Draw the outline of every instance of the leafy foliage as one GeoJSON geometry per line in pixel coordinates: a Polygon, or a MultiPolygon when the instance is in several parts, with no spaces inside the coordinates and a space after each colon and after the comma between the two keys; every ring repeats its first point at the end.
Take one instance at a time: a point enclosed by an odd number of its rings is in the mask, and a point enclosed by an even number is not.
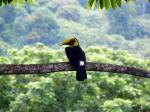
{"type": "Polygon", "coordinates": [[[16,5],[18,1],[21,6],[22,6],[24,1],[27,3],[29,2],[31,6],[32,2],[32,0],[18,0],[20,1],[14,0],[0,0],[0,6],[4,5],[2,4],[7,5],[13,3],[15,5],[16,5]]]}
{"type": "MultiPolygon", "coordinates": [[[[150,108],[149,98],[150,96],[150,84],[149,79],[135,77],[127,75],[106,73],[94,72],[88,72],[88,79],[84,82],[77,82],[75,78],[75,72],[61,72],[63,73],[41,74],[13,76],[0,76],[0,111],[14,112],[18,111],[25,112],[37,112],[50,111],[54,112],[59,111],[86,111],[97,112],[101,111],[106,112],[110,111],[119,112],[133,112],[138,110],[143,111],[148,111],[150,108]]],[[[20,50],[16,49],[10,49],[8,52],[8,57],[0,57],[0,63],[23,63],[27,64],[36,63],[45,63],[56,62],[67,61],[65,54],[63,49],[58,50],[50,48],[40,43],[39,43],[34,46],[26,46],[20,50]]],[[[111,63],[131,66],[140,67],[146,69],[150,69],[150,60],[145,60],[139,59],[124,51],[120,50],[114,50],[100,47],[96,46],[92,46],[85,49],[88,61],[93,61],[107,63],[111,63]]]]}
{"type": "Polygon", "coordinates": [[[125,1],[127,3],[130,1],[137,1],[135,0],[88,0],[88,8],[91,8],[91,6],[93,10],[96,4],[97,5],[99,10],[104,9],[102,8],[106,8],[106,10],[109,10],[110,9],[110,5],[113,9],[116,9],[118,7],[116,6],[121,7],[123,2],[125,1]]]}
{"type": "MultiPolygon", "coordinates": [[[[110,9],[110,5],[113,9],[116,9],[118,7],[116,6],[121,7],[123,2],[125,1],[127,3],[130,1],[137,1],[135,0],[88,0],[87,7],[90,8],[92,7],[93,10],[96,4],[97,5],[99,10],[104,9],[102,8],[106,8],[106,10],[109,10],[110,9]]],[[[27,3],[29,2],[30,5],[32,5],[32,0],[19,0],[20,1],[14,0],[0,0],[0,6],[2,6],[2,4],[9,5],[7,4],[13,3],[15,5],[19,2],[20,5],[23,6],[24,1],[27,3]]],[[[150,0],[148,0],[149,1],[150,3],[150,0]]]]}

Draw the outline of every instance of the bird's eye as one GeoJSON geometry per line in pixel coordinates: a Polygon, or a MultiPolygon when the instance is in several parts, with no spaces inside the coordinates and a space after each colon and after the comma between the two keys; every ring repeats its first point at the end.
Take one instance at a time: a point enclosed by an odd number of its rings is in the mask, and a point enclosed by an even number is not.
{"type": "Polygon", "coordinates": [[[72,45],[74,44],[75,40],[73,39],[71,40],[70,40],[69,44],[72,45]]]}

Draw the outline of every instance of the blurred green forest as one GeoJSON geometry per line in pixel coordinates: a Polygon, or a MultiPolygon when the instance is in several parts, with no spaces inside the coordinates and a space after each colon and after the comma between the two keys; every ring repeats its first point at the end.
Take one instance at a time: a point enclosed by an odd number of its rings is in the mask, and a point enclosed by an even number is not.
{"type": "MultiPolygon", "coordinates": [[[[136,67],[150,70],[150,4],[144,0],[137,0],[136,3],[129,2],[127,5],[123,4],[122,7],[115,10],[110,9],[109,11],[102,10],[100,13],[97,9],[91,11],[86,9],[87,0],[67,0],[63,1],[59,0],[41,0],[34,2],[33,0],[33,5],[26,4],[22,7],[18,6],[15,7],[11,6],[6,6],[0,7],[0,64],[26,64],[47,63],[68,61],[63,47],[60,47],[60,43],[69,36],[77,36],[81,45],[85,51],[88,61],[94,62],[115,64],[136,67]]],[[[0,76],[0,112],[149,112],[150,108],[150,83],[149,79],[122,74],[118,74],[95,72],[88,72],[88,80],[81,82],[76,81],[75,76],[75,72],[58,72],[60,73],[45,74],[41,74],[10,76],[0,76]]]]}
{"type": "MultiPolygon", "coordinates": [[[[75,76],[75,72],[60,72],[58,73],[34,75],[6,76],[0,76],[0,107],[1,112],[79,112],[128,112],[149,112],[150,108],[150,83],[149,79],[138,77],[120,74],[103,73],[95,72],[88,72],[88,80],[81,82],[76,81],[75,76]]],[[[8,57],[0,56],[0,63],[6,63],[25,64],[58,62],[67,61],[66,57],[63,49],[57,50],[48,47],[38,42],[35,46],[26,46],[19,50],[13,49],[8,50],[8,57]]],[[[117,64],[129,66],[137,67],[145,69],[150,69],[150,60],[144,60],[137,58],[130,54],[124,51],[118,50],[109,49],[104,47],[100,48],[99,46],[89,46],[85,51],[88,60],[94,62],[99,62],[117,64]]]]}
{"type": "Polygon", "coordinates": [[[57,0],[42,0],[36,1],[31,7],[28,3],[22,8],[19,6],[14,8],[13,6],[6,6],[0,7],[0,53],[5,54],[6,49],[14,47],[15,48],[21,48],[25,45],[32,44],[39,42],[46,44],[44,45],[52,46],[56,48],[59,48],[58,44],[65,38],[69,36],[76,35],[80,40],[81,45],[84,47],[91,45],[98,45],[116,49],[121,49],[126,50],[140,57],[144,57],[148,59],[150,58],[150,26],[150,4],[144,0],[137,0],[136,3],[130,2],[127,5],[123,4],[121,8],[117,8],[115,11],[110,9],[108,12],[104,10],[99,13],[95,8],[95,11],[87,11],[86,7],[87,3],[87,0],[67,0],[63,1],[57,0]]]}

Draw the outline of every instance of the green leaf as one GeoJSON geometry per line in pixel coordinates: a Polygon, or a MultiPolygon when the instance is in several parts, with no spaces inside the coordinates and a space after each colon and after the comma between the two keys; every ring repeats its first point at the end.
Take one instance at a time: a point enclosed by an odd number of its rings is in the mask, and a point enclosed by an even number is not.
{"type": "Polygon", "coordinates": [[[121,7],[122,3],[122,0],[116,0],[118,6],[121,7]]]}
{"type": "Polygon", "coordinates": [[[106,10],[109,10],[110,6],[110,1],[109,0],[105,0],[105,6],[106,10]]]}
{"type": "Polygon", "coordinates": [[[9,4],[14,0],[7,0],[9,4]]]}
{"type": "Polygon", "coordinates": [[[7,0],[3,0],[3,2],[6,6],[8,2],[7,1],[7,0]]]}
{"type": "Polygon", "coordinates": [[[16,6],[17,2],[17,0],[13,0],[13,5],[16,6]]]}
{"type": "Polygon", "coordinates": [[[0,6],[2,6],[2,0],[0,0],[0,6]]]}
{"type": "Polygon", "coordinates": [[[131,0],[126,0],[124,1],[129,2],[131,0]]]}
{"type": "Polygon", "coordinates": [[[88,4],[91,8],[95,0],[89,0],[88,3],[88,4]]]}
{"type": "Polygon", "coordinates": [[[30,5],[32,5],[33,1],[32,3],[32,0],[29,0],[30,5]]]}
{"type": "Polygon", "coordinates": [[[23,5],[23,1],[25,0],[19,0],[19,3],[22,7],[23,5]]]}
{"type": "Polygon", "coordinates": [[[93,4],[92,5],[92,9],[96,8],[95,7],[96,1],[98,0],[94,0],[93,4]]]}
{"type": "Polygon", "coordinates": [[[100,4],[100,0],[98,0],[98,9],[100,12],[102,8],[101,8],[100,4]]]}
{"type": "Polygon", "coordinates": [[[103,9],[105,1],[106,0],[99,0],[99,2],[101,9],[103,9]]]}
{"type": "Polygon", "coordinates": [[[116,0],[111,0],[111,5],[113,9],[116,9],[116,0]]]}

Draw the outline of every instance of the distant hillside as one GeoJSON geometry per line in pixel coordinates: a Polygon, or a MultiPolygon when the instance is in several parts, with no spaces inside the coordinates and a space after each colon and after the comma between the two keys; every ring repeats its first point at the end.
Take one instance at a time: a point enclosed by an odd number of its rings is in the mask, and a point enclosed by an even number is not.
{"type": "Polygon", "coordinates": [[[86,6],[87,0],[67,0],[63,1],[57,0],[41,0],[34,3],[33,7],[26,5],[22,8],[15,8],[11,6],[5,6],[0,9],[1,13],[0,18],[0,52],[1,54],[5,53],[6,49],[12,47],[20,48],[28,44],[35,44],[38,42],[40,42],[57,48],[61,41],[65,38],[69,36],[75,35],[79,38],[81,43],[83,47],[94,45],[104,46],[116,49],[124,49],[128,51],[141,57],[145,56],[146,58],[150,58],[149,50],[150,46],[150,17],[149,4],[145,2],[141,2],[141,0],[137,0],[137,4],[131,3],[127,5],[128,6],[123,5],[122,9],[118,9],[115,11],[111,10],[108,12],[104,11],[100,12],[94,11],[87,11],[86,6]]]}

